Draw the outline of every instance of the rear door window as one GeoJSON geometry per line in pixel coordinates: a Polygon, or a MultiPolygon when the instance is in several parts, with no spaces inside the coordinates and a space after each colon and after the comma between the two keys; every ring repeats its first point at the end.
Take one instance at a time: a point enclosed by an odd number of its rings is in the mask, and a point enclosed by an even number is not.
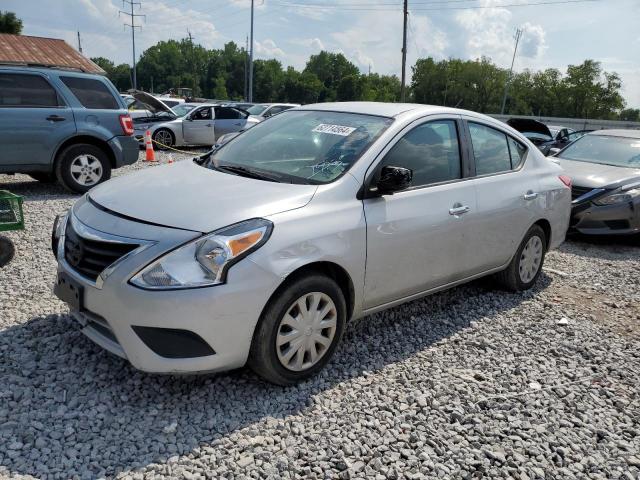
{"type": "Polygon", "coordinates": [[[66,77],[62,76],[61,80],[72,92],[81,104],[88,109],[96,109],[119,110],[121,106],[107,86],[99,80],[89,78],[71,77],[66,77]]]}
{"type": "Polygon", "coordinates": [[[216,110],[216,119],[221,120],[237,119],[241,119],[245,118],[245,115],[237,109],[229,107],[217,107],[216,110]]]}
{"type": "Polygon", "coordinates": [[[0,107],[33,107],[31,108],[56,107],[62,105],[56,91],[49,83],[46,79],[38,75],[26,74],[22,74],[0,73],[0,107]]]}
{"type": "Polygon", "coordinates": [[[500,131],[485,125],[474,123],[468,123],[471,137],[477,175],[484,175],[503,172],[511,170],[511,159],[507,139],[507,135],[500,131]]]}

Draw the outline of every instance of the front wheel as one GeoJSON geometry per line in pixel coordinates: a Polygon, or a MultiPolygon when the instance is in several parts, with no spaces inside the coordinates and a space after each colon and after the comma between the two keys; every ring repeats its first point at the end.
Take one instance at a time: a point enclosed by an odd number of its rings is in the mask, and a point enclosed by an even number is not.
{"type": "Polygon", "coordinates": [[[344,296],[336,282],[325,276],[314,274],[293,280],[275,297],[265,309],[254,334],[248,364],[260,376],[273,383],[281,385],[289,385],[313,376],[324,367],[333,354],[341,338],[346,320],[346,304],[344,296]]]}
{"type": "Polygon", "coordinates": [[[158,148],[163,150],[167,148],[173,147],[175,143],[175,139],[173,134],[170,130],[165,128],[161,128],[154,133],[152,138],[157,147],[158,148]]]}
{"type": "Polygon", "coordinates": [[[509,265],[506,269],[496,275],[499,282],[507,289],[516,292],[530,289],[536,282],[542,270],[546,251],[547,239],[544,230],[538,225],[533,225],[527,232],[516,253],[509,265]]]}

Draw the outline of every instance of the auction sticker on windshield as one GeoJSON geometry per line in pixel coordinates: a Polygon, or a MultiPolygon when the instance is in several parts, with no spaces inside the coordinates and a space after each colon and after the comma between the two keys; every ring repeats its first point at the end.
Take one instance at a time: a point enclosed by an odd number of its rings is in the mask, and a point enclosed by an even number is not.
{"type": "Polygon", "coordinates": [[[352,127],[338,125],[326,124],[320,124],[312,130],[314,132],[331,134],[343,136],[349,136],[352,132],[356,130],[356,128],[352,127]]]}

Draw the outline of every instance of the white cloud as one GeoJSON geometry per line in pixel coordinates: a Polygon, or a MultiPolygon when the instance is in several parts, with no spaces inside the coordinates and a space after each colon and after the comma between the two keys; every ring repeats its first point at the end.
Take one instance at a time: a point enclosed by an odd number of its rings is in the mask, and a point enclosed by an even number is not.
{"type": "Polygon", "coordinates": [[[280,48],[276,44],[272,39],[266,39],[261,42],[256,40],[255,44],[255,49],[257,56],[268,58],[279,57],[281,58],[286,56],[285,52],[280,48]]]}
{"type": "MultiPolygon", "coordinates": [[[[513,54],[515,26],[513,20],[513,15],[511,11],[505,8],[494,7],[460,11],[456,16],[456,22],[462,30],[461,35],[465,43],[464,55],[468,58],[478,58],[482,56],[490,57],[493,61],[502,66],[508,65],[513,54]]],[[[540,58],[546,49],[546,32],[541,25],[526,22],[522,25],[524,32],[520,42],[519,55],[530,58],[540,58]]],[[[483,6],[489,6],[494,5],[496,0],[483,0],[483,6]]]]}

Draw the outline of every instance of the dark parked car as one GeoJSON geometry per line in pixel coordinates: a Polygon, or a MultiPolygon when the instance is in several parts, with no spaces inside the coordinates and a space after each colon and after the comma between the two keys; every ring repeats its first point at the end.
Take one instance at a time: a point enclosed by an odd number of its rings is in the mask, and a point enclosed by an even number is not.
{"type": "Polygon", "coordinates": [[[629,234],[640,233],[640,130],[601,130],[586,134],[557,154],[555,158],[573,180],[572,195],[572,214],[570,230],[586,234],[629,234]]]}
{"type": "Polygon", "coordinates": [[[107,78],[99,75],[47,68],[0,66],[0,173],[27,173],[35,179],[44,182],[57,180],[69,190],[81,193],[110,178],[112,169],[135,163],[138,158],[138,145],[133,136],[133,124],[124,102],[115,88],[107,78]]]}
{"type": "Polygon", "coordinates": [[[536,120],[521,118],[508,119],[506,123],[524,135],[546,155],[553,153],[550,149],[556,149],[555,152],[565,147],[588,131],[583,131],[577,132],[570,128],[559,126],[548,126],[536,120]]]}

